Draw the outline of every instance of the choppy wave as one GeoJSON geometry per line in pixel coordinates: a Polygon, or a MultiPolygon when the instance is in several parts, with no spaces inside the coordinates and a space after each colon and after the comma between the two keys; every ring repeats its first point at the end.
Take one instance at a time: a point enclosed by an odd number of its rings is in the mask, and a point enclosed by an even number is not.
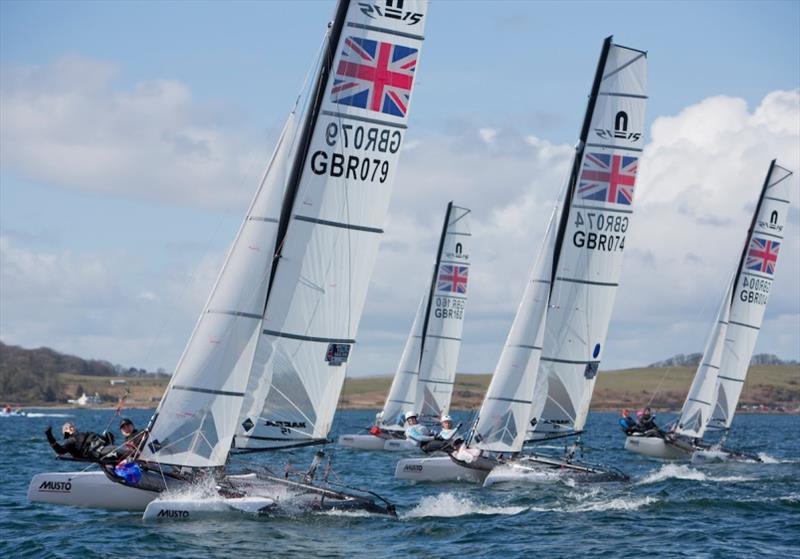
{"type": "Polygon", "coordinates": [[[478,503],[466,497],[461,497],[452,493],[443,493],[433,496],[423,497],[416,506],[402,517],[409,518],[441,517],[448,518],[472,515],[515,515],[528,510],[528,507],[520,506],[494,506],[478,503]]]}
{"type": "Polygon", "coordinates": [[[800,462],[800,460],[796,459],[783,459],[774,457],[770,455],[765,452],[761,452],[757,454],[761,460],[763,464],[787,464],[800,462]]]}
{"type": "Polygon", "coordinates": [[[740,482],[753,481],[758,478],[742,476],[713,476],[684,464],[665,464],[658,470],[649,474],[640,480],[637,484],[649,484],[661,482],[671,479],[698,481],[725,482],[740,482]]]}
{"type": "Polygon", "coordinates": [[[611,511],[631,511],[658,502],[657,498],[649,496],[643,497],[619,497],[608,500],[592,501],[565,508],[565,512],[588,512],[611,511]]]}

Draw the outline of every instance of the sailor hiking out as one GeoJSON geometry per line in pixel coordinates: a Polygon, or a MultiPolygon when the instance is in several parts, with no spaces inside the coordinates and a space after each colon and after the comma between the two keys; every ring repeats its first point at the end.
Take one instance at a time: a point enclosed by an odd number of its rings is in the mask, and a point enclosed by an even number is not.
{"type": "Polygon", "coordinates": [[[59,456],[67,454],[74,458],[81,459],[97,460],[116,457],[113,433],[105,433],[101,435],[90,431],[84,432],[79,432],[73,422],[65,422],[62,427],[63,442],[59,443],[54,437],[51,425],[46,429],[45,434],[50,445],[59,456]]]}

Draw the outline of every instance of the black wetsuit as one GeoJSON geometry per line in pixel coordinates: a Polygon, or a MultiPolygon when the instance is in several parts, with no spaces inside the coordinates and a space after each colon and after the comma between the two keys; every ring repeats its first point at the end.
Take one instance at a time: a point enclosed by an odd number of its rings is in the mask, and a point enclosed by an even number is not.
{"type": "Polygon", "coordinates": [[[131,434],[125,437],[124,445],[120,449],[118,453],[124,456],[129,456],[138,450],[146,438],[147,434],[145,431],[141,431],[134,429],[131,434]]]}
{"type": "Polygon", "coordinates": [[[98,460],[105,456],[114,450],[113,444],[109,444],[109,440],[94,432],[76,432],[64,439],[63,443],[59,443],[52,434],[52,430],[48,429],[45,434],[51,447],[59,455],[69,454],[75,458],[98,460]]]}
{"type": "Polygon", "coordinates": [[[635,430],[643,434],[654,434],[659,436],[663,436],[662,432],[655,423],[654,416],[650,415],[651,416],[642,416],[635,430]]]}

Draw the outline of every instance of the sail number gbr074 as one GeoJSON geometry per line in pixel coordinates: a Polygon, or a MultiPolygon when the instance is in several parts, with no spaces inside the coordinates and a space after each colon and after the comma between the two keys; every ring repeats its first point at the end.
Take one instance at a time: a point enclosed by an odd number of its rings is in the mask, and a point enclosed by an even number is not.
{"type": "Polygon", "coordinates": [[[629,216],[598,211],[584,212],[576,209],[574,225],[575,230],[572,236],[572,241],[575,247],[610,252],[624,250],[625,237],[629,224],[629,216]]]}
{"type": "Polygon", "coordinates": [[[323,149],[317,150],[311,155],[310,164],[312,172],[318,175],[327,175],[336,178],[384,183],[389,176],[390,162],[384,157],[388,154],[394,155],[399,151],[402,140],[401,130],[330,121],[325,128],[325,143],[337,151],[330,151],[323,149]]]}

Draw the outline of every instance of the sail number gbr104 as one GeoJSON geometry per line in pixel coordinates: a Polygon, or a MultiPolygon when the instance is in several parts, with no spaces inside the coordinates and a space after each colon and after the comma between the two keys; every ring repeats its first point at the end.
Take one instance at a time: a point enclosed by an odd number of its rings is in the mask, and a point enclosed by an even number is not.
{"type": "Polygon", "coordinates": [[[336,151],[321,149],[314,151],[310,158],[311,171],[318,175],[327,175],[336,178],[384,183],[389,176],[390,163],[386,156],[395,154],[399,151],[402,140],[401,130],[330,121],[325,127],[325,143],[336,151]]]}
{"type": "Polygon", "coordinates": [[[629,216],[611,213],[607,214],[599,211],[584,212],[576,209],[574,225],[575,230],[572,236],[572,241],[575,247],[610,252],[624,250],[625,237],[629,224],[629,216]]]}

